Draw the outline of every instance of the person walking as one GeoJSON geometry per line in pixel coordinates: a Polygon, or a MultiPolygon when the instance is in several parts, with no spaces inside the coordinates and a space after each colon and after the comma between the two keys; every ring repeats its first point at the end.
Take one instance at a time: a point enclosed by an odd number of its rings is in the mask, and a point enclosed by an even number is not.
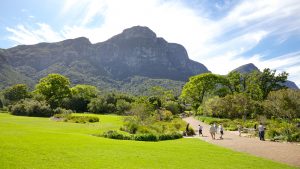
{"type": "Polygon", "coordinates": [[[219,128],[220,135],[220,139],[223,139],[223,137],[222,137],[224,133],[224,130],[222,124],[220,124],[218,128],[219,128]]]}
{"type": "Polygon", "coordinates": [[[238,129],[239,135],[241,138],[242,127],[239,123],[237,127],[238,129]]]}
{"type": "Polygon", "coordinates": [[[215,134],[217,134],[217,130],[218,128],[216,123],[213,124],[213,125],[215,129],[215,134]]]}
{"type": "Polygon", "coordinates": [[[209,131],[213,140],[215,139],[216,130],[213,124],[211,124],[209,131]]]}
{"type": "Polygon", "coordinates": [[[189,136],[190,132],[189,134],[189,125],[191,124],[187,123],[186,129],[185,134],[186,132],[186,136],[189,136]]]}
{"type": "Polygon", "coordinates": [[[265,141],[264,136],[265,132],[265,128],[261,122],[258,127],[259,135],[259,137],[261,141],[265,141]]]}
{"type": "Polygon", "coordinates": [[[199,126],[199,137],[201,134],[203,138],[203,134],[202,131],[203,127],[201,125],[197,125],[199,126]]]}

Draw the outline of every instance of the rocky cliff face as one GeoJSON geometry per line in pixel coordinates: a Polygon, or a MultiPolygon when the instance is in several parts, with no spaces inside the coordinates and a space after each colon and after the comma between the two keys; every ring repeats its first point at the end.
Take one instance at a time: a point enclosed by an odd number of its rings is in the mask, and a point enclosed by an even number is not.
{"type": "Polygon", "coordinates": [[[155,33],[148,28],[138,26],[124,30],[121,34],[117,35],[106,41],[94,45],[94,52],[92,60],[98,60],[97,64],[102,66],[108,74],[118,79],[122,79],[128,77],[136,75],[154,78],[161,78],[185,81],[190,76],[201,73],[208,72],[207,68],[203,65],[199,63],[196,63],[190,60],[184,47],[178,44],[169,43],[162,38],[157,38],[155,33]]]}
{"type": "Polygon", "coordinates": [[[173,43],[169,43],[165,40],[156,36],[156,34],[147,27],[136,26],[125,30],[121,33],[103,42],[92,44],[88,39],[83,37],[74,39],[70,39],[54,43],[42,43],[34,45],[22,45],[1,51],[1,59],[5,60],[7,65],[13,67],[15,71],[36,81],[49,73],[60,73],[69,77],[73,83],[87,83],[95,85],[101,85],[104,79],[107,81],[116,80],[121,81],[136,76],[140,76],[158,79],[168,79],[180,81],[186,81],[190,76],[202,73],[208,72],[207,68],[203,65],[189,59],[185,48],[181,45],[173,43]]]}

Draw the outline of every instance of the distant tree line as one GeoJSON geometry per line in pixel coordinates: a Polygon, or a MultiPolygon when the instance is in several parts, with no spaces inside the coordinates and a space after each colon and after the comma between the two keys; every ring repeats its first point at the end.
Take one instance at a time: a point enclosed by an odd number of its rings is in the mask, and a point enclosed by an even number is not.
{"type": "Polygon", "coordinates": [[[74,112],[87,112],[99,114],[104,114],[113,113],[123,115],[129,115],[137,100],[141,100],[143,98],[145,103],[152,105],[153,111],[160,110],[168,110],[173,114],[178,114],[184,111],[183,107],[179,100],[174,95],[173,91],[160,87],[152,87],[149,91],[149,96],[134,96],[126,93],[114,92],[100,91],[97,87],[89,85],[83,84],[76,85],[72,87],[68,78],[59,74],[49,74],[49,75],[41,79],[35,87],[33,91],[29,91],[28,85],[22,84],[17,84],[7,88],[1,92],[0,99],[0,107],[6,107],[13,114],[19,115],[40,116],[51,116],[55,113],[55,109],[60,108],[73,111],[74,112]]]}

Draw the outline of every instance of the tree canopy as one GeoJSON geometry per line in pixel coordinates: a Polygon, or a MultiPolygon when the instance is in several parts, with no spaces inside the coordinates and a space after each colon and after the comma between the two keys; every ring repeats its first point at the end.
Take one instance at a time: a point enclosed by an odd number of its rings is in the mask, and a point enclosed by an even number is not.
{"type": "Polygon", "coordinates": [[[197,109],[203,101],[204,97],[211,92],[217,89],[223,88],[224,87],[228,88],[227,87],[229,84],[228,80],[223,76],[210,73],[206,73],[198,75],[197,75],[190,78],[188,82],[184,85],[181,96],[180,97],[187,101],[192,103],[194,108],[197,109]]]}
{"type": "Polygon", "coordinates": [[[15,102],[26,98],[29,97],[28,86],[25,84],[18,84],[14,85],[4,90],[3,94],[5,99],[6,99],[10,101],[15,102]]]}
{"type": "Polygon", "coordinates": [[[41,79],[37,85],[36,86],[36,92],[41,94],[45,96],[45,98],[51,106],[52,107],[57,107],[61,104],[63,99],[69,96],[70,96],[71,92],[69,86],[70,88],[70,82],[68,78],[62,75],[58,74],[49,74],[49,75],[41,79]]]}

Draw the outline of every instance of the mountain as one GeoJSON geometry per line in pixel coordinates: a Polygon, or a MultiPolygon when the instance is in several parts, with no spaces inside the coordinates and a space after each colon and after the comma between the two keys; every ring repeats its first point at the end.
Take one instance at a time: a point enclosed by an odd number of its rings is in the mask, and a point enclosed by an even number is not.
{"type": "Polygon", "coordinates": [[[231,71],[235,71],[241,73],[249,73],[253,71],[259,71],[259,70],[253,63],[250,63],[243,65],[231,71]]]}
{"type": "MultiPolygon", "coordinates": [[[[231,71],[236,71],[242,73],[249,73],[253,71],[261,71],[252,63],[248,63],[250,64],[246,64],[239,67],[231,71]]],[[[288,80],[283,84],[287,87],[293,89],[299,89],[297,85],[293,82],[288,80]]]]}
{"type": "MultiPolygon", "coordinates": [[[[8,75],[0,80],[6,82],[18,76],[21,80],[17,83],[25,83],[30,85],[50,73],[59,73],[68,76],[74,85],[83,83],[94,85],[102,88],[109,89],[125,90],[124,86],[131,87],[125,84],[130,83],[138,78],[145,82],[145,78],[150,79],[158,84],[162,84],[161,80],[168,79],[168,83],[177,84],[182,84],[191,76],[202,73],[209,72],[207,68],[202,64],[189,59],[187,52],[182,45],[168,42],[162,38],[156,36],[154,32],[147,27],[137,26],[126,29],[121,33],[103,42],[93,44],[85,37],[70,39],[54,43],[41,43],[33,45],[20,45],[12,48],[0,50],[0,56],[1,62],[4,67],[0,70],[1,74],[7,71],[16,73],[8,75]]],[[[2,88],[14,82],[1,84],[2,88]]]]}

